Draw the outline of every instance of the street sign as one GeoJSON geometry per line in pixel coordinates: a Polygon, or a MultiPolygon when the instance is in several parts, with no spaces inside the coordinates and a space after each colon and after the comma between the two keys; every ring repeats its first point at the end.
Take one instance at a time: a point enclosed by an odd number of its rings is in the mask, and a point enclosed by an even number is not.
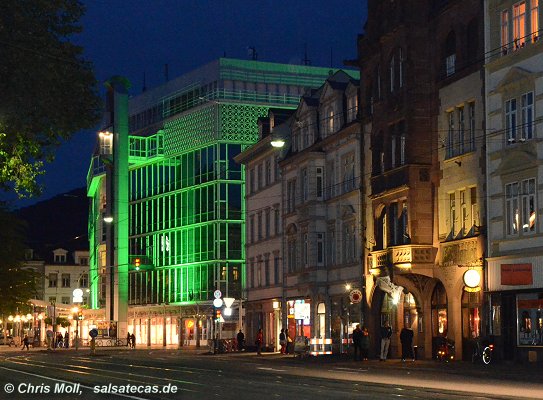
{"type": "Polygon", "coordinates": [[[214,298],[216,299],[220,299],[222,295],[222,292],[219,290],[215,290],[214,293],[214,298]]]}
{"type": "Polygon", "coordinates": [[[356,289],[355,289],[351,291],[349,295],[350,300],[353,304],[357,304],[361,302],[362,298],[362,293],[360,290],[356,289]]]}
{"type": "Polygon", "coordinates": [[[96,338],[98,335],[98,330],[95,328],[94,328],[89,331],[89,336],[91,336],[91,338],[96,338]]]}

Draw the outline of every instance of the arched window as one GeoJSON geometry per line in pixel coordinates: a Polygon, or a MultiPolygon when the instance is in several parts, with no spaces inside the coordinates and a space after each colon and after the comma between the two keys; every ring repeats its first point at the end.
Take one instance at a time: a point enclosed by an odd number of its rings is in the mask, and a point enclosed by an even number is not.
{"type": "Polygon", "coordinates": [[[454,31],[451,31],[448,35],[445,44],[445,71],[447,77],[455,73],[456,55],[456,37],[454,31]]]}
{"type": "Polygon", "coordinates": [[[446,337],[448,329],[447,304],[447,297],[445,289],[442,283],[438,282],[435,287],[432,296],[431,304],[432,314],[432,332],[434,337],[439,336],[446,337]]]}

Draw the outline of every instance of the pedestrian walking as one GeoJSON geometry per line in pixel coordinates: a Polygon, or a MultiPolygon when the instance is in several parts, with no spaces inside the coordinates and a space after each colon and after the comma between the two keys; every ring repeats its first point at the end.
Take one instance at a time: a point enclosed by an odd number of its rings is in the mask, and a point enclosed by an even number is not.
{"type": "Polygon", "coordinates": [[[64,346],[65,348],[69,348],[69,335],[68,331],[65,332],[64,341],[64,346]]]}
{"type": "Polygon", "coordinates": [[[285,332],[284,328],[283,330],[282,328],[279,337],[280,347],[281,345],[280,353],[282,354],[286,354],[286,348],[287,342],[285,332]]]}
{"type": "Polygon", "coordinates": [[[237,348],[239,352],[243,351],[244,347],[245,336],[244,335],[241,329],[240,329],[236,336],[237,342],[237,348]]]}
{"type": "Polygon", "coordinates": [[[362,357],[363,360],[368,360],[369,347],[370,343],[370,338],[368,329],[364,326],[362,329],[361,347],[362,357]]]}
{"type": "Polygon", "coordinates": [[[390,345],[390,339],[392,335],[392,329],[389,324],[386,320],[384,324],[381,328],[381,344],[380,361],[386,361],[390,345]]]}
{"type": "Polygon", "coordinates": [[[261,355],[262,346],[263,342],[263,332],[260,328],[257,334],[255,343],[257,348],[257,354],[260,355],[261,355]]]}
{"type": "Polygon", "coordinates": [[[135,349],[136,342],[136,338],[133,332],[130,336],[131,348],[134,349],[135,349]]]}
{"type": "Polygon", "coordinates": [[[361,330],[359,325],[357,324],[352,334],[353,345],[354,349],[354,361],[358,361],[358,360],[362,361],[362,346],[361,348],[362,342],[362,330],[361,330]]]}
{"type": "Polygon", "coordinates": [[[404,327],[401,331],[400,335],[400,339],[402,347],[402,361],[405,361],[407,359],[412,359],[414,362],[413,341],[413,337],[414,335],[413,330],[406,327],[404,327]]]}
{"type": "Polygon", "coordinates": [[[130,348],[132,347],[131,344],[131,335],[129,331],[127,334],[127,344],[126,346],[130,348]]]}
{"type": "Polygon", "coordinates": [[[29,340],[27,335],[25,335],[23,339],[23,344],[21,350],[23,350],[26,346],[27,352],[29,349],[29,340]]]}

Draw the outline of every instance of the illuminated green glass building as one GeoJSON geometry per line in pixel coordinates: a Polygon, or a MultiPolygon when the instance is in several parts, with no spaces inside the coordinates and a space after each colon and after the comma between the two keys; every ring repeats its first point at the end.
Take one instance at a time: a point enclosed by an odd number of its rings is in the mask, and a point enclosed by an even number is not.
{"type": "MultiPolygon", "coordinates": [[[[245,270],[244,229],[245,220],[244,197],[244,169],[232,158],[258,139],[257,118],[268,114],[270,108],[295,109],[304,90],[320,86],[332,71],[326,68],[238,60],[222,58],[130,99],[129,104],[129,158],[128,233],[129,265],[127,297],[129,303],[128,326],[130,332],[135,332],[139,343],[176,343],[181,340],[192,340],[201,315],[212,317],[209,308],[215,290],[221,290],[223,297],[240,298],[243,294],[245,270]],[[177,317],[181,317],[181,326],[176,326],[177,317]]],[[[103,221],[107,199],[104,162],[98,153],[93,156],[88,177],[88,195],[91,199],[89,219],[91,303],[93,308],[103,307],[107,291],[106,226],[103,221]]],[[[199,336],[207,336],[205,317],[199,336]]]]}

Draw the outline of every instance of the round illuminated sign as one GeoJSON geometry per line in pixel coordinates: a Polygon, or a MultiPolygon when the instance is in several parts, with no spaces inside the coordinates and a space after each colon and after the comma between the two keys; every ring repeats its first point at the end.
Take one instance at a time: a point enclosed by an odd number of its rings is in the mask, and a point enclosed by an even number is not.
{"type": "Polygon", "coordinates": [[[471,288],[475,288],[479,286],[481,279],[480,273],[477,271],[473,269],[469,269],[464,273],[463,278],[464,283],[467,287],[471,288]]]}
{"type": "Polygon", "coordinates": [[[74,289],[73,294],[73,302],[76,303],[82,303],[83,301],[83,292],[81,289],[77,288],[78,289],[74,289]]]}
{"type": "Polygon", "coordinates": [[[221,307],[223,305],[223,301],[219,298],[217,298],[213,300],[213,306],[217,308],[221,307]]]}
{"type": "Polygon", "coordinates": [[[222,292],[219,290],[215,290],[214,293],[214,298],[216,299],[220,299],[222,295],[222,292]]]}
{"type": "Polygon", "coordinates": [[[349,295],[350,301],[354,304],[360,303],[362,299],[362,293],[360,290],[356,289],[354,290],[352,290],[349,295]]]}

